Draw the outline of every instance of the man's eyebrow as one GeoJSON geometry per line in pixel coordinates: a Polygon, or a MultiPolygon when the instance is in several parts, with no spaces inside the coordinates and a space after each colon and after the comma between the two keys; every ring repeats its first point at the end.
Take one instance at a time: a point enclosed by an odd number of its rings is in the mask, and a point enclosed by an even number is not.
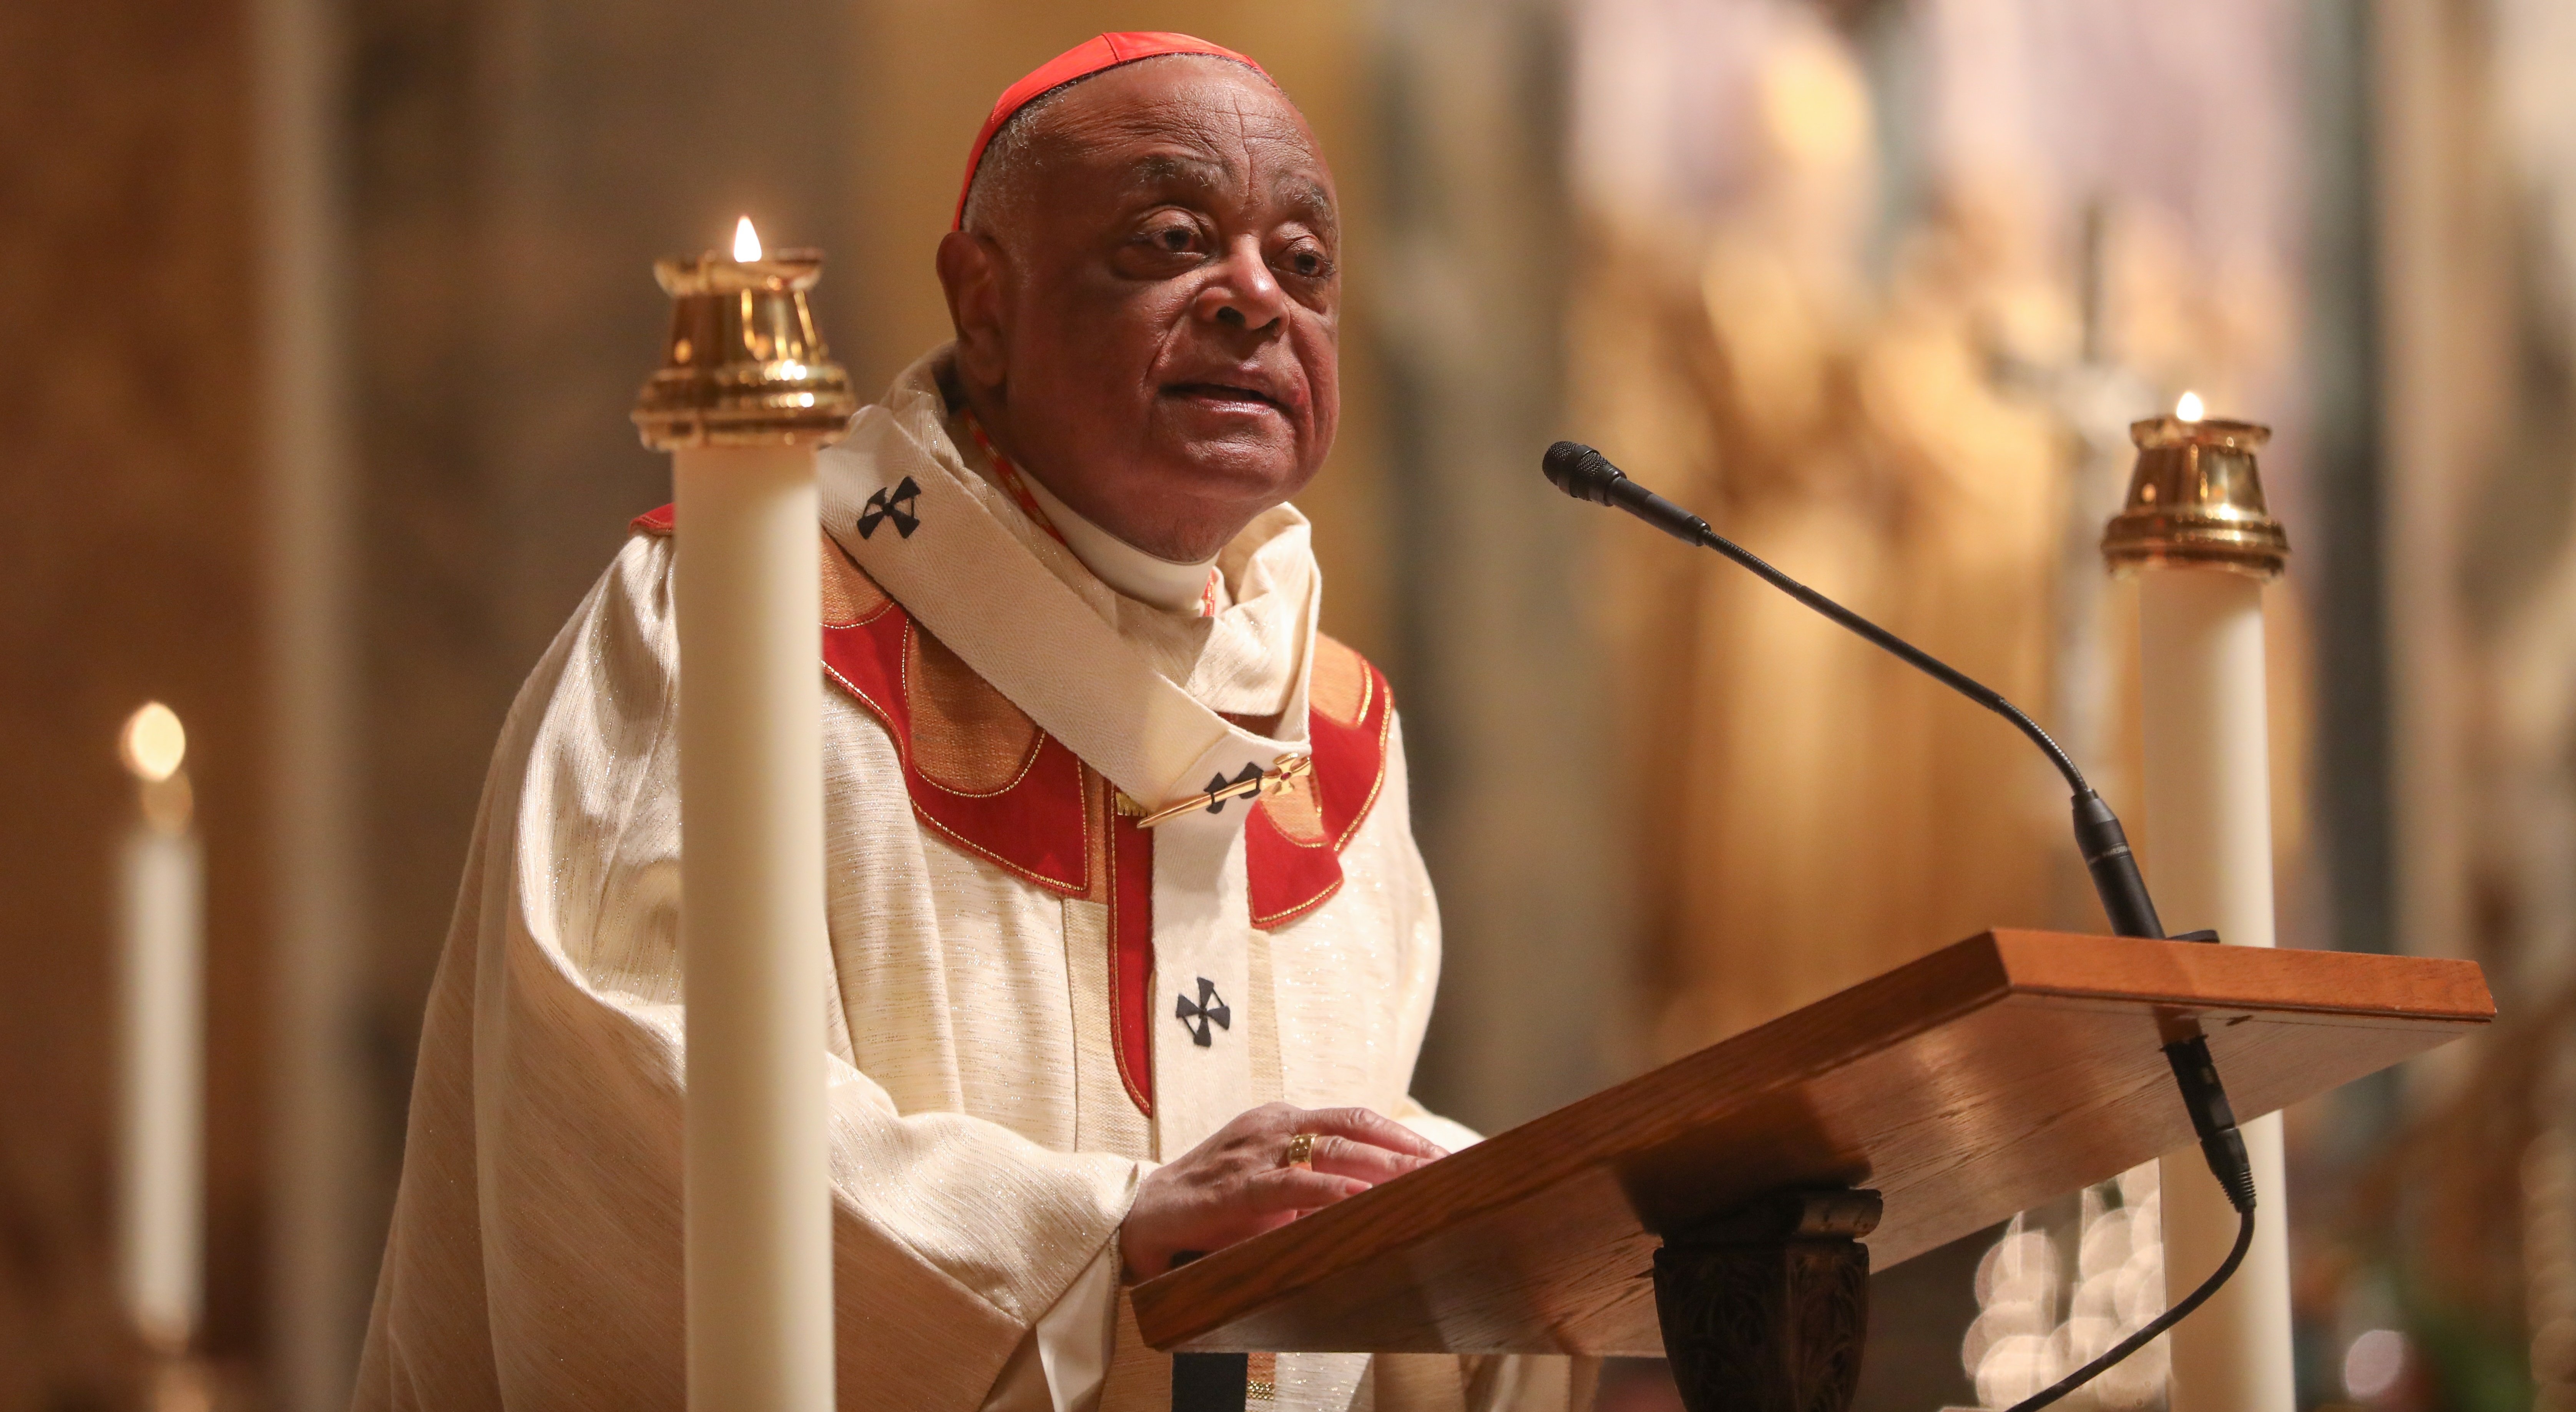
{"type": "Polygon", "coordinates": [[[1280,175],[1272,183],[1273,197],[1309,222],[1328,231],[1337,229],[1337,211],[1331,193],[1322,183],[1309,175],[1291,172],[1280,175]]]}
{"type": "Polygon", "coordinates": [[[1190,157],[1172,153],[1157,153],[1141,157],[1129,165],[1126,175],[1126,183],[1133,187],[1149,187],[1167,185],[1184,185],[1202,188],[1214,187],[1222,181],[1223,165],[1210,159],[1190,157]]]}
{"type": "MultiPolygon", "coordinates": [[[[1225,163],[1216,159],[1162,151],[1140,157],[1129,164],[1124,175],[1125,185],[1134,190],[1180,187],[1203,192],[1222,190],[1229,176],[1225,163]]],[[[1271,181],[1271,196],[1299,218],[1329,234],[1338,232],[1338,211],[1330,190],[1319,179],[1303,171],[1281,173],[1271,181]]]]}

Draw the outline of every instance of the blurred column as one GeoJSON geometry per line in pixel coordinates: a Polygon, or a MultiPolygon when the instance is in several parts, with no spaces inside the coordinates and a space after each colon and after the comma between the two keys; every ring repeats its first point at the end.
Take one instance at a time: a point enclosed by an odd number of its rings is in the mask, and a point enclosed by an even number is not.
{"type": "Polygon", "coordinates": [[[1584,627],[1592,605],[1579,567],[1591,524],[1539,477],[1537,457],[1561,427],[1562,314],[1569,241],[1561,158],[1566,53],[1557,6],[1530,1],[1402,0],[1379,10],[1382,242],[1353,267],[1377,309],[1373,332],[1387,373],[1397,651],[1392,672],[1405,714],[1417,826],[1441,900],[1447,949],[1441,991],[1419,1087],[1431,1101],[1490,1131],[1597,1088],[1607,1007],[1631,964],[1614,888],[1627,871],[1614,859],[1600,666],[1584,627]]]}
{"type": "MultiPolygon", "coordinates": [[[[2376,9],[2378,198],[2385,390],[2382,415],[2388,465],[2383,500],[2394,846],[2396,949],[2419,954],[2465,955],[2469,939],[2463,775],[2463,690],[2470,677],[2459,606],[2459,511],[2467,483],[2491,453],[2492,431],[2517,380],[2503,359],[2511,340],[2495,337],[2496,297],[2511,279],[2511,261],[2476,259],[2486,226],[2475,187],[2484,172],[2472,49],[2483,35],[2459,7],[2434,0],[2387,0],[2376,9]]],[[[2415,1073],[2439,1072],[2460,1060],[2438,1055],[2412,1067],[2415,1073]]]]}
{"type": "Polygon", "coordinates": [[[354,991],[365,942],[357,900],[354,603],[342,294],[345,228],[337,147],[343,62],[328,0],[258,0],[253,9],[260,400],[265,522],[276,921],[270,956],[273,1027],[268,1051],[275,1113],[271,1201],[271,1397],[284,1412],[345,1408],[375,1261],[353,1215],[363,1135],[354,991]]]}
{"type": "Polygon", "coordinates": [[[2536,1131],[2521,1162],[2525,1322],[2528,1329],[2534,1412],[2576,1412],[2576,1121],[2576,1049],[2561,1017],[2559,1030],[2541,1049],[2532,1096],[2536,1131]]]}
{"type": "Polygon", "coordinates": [[[2309,367],[2308,502],[2317,525],[2305,584],[2314,607],[2318,684],[2313,800],[2331,942],[2337,949],[2382,952],[2391,949],[2395,868],[2391,836],[2388,607],[2382,581],[2385,495],[2380,426],[2374,424],[2381,382],[2376,233],[2373,228],[2372,30],[2368,0],[2310,0],[2302,37],[2311,94],[2310,121],[2319,155],[2311,169],[2307,321],[2300,354],[2309,367]]]}

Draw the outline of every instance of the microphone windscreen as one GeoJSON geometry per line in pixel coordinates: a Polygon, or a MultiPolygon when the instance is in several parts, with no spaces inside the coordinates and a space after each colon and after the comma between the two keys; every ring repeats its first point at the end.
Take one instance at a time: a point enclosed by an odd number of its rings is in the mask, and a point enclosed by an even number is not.
{"type": "Polygon", "coordinates": [[[1611,504],[1610,487],[1624,476],[1596,449],[1578,442],[1558,440],[1543,456],[1543,469],[1549,481],[1571,497],[1604,505],[1611,504]]]}

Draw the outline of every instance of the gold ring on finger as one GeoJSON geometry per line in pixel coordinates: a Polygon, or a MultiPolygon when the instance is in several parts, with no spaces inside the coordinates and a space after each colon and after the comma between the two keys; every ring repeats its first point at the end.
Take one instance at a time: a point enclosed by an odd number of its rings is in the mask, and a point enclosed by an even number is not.
{"type": "Polygon", "coordinates": [[[1310,1133],[1299,1133],[1292,1136],[1288,1144],[1284,1166],[1295,1169],[1311,1169],[1313,1153],[1317,1135],[1310,1133]]]}

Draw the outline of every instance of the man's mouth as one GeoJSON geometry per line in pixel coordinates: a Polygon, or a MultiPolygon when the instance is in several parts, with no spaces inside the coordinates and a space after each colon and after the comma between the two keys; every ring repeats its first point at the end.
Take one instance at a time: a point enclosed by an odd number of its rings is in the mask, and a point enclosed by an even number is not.
{"type": "Polygon", "coordinates": [[[1164,390],[1166,395],[1183,398],[1216,408],[1251,411],[1265,408],[1285,414],[1287,409],[1280,399],[1255,388],[1229,383],[1202,381],[1170,384],[1164,390]]]}

